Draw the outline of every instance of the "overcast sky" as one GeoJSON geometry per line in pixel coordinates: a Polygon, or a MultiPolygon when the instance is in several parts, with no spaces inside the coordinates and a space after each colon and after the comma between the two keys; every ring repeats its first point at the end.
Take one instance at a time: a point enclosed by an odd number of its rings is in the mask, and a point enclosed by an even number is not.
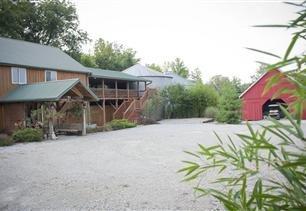
{"type": "MultiPolygon", "coordinates": [[[[81,28],[87,31],[91,39],[95,40],[100,37],[109,41],[114,41],[137,50],[137,57],[141,58],[141,64],[154,63],[162,64],[177,57],[182,58],[188,67],[193,68],[199,67],[206,82],[212,75],[220,74],[231,77],[235,76],[239,77],[244,81],[249,81],[251,76],[259,66],[255,61],[262,61],[271,62],[268,58],[254,52],[246,50],[245,47],[251,47],[268,51],[278,54],[283,54],[290,40],[290,31],[279,29],[255,28],[250,26],[261,24],[282,24],[295,17],[296,8],[282,3],[276,0],[225,0],[221,1],[213,0],[71,0],[77,7],[81,28]]],[[[92,50],[92,43],[84,47],[84,51],[92,50]]],[[[300,42],[296,52],[303,50],[300,42]]]]}

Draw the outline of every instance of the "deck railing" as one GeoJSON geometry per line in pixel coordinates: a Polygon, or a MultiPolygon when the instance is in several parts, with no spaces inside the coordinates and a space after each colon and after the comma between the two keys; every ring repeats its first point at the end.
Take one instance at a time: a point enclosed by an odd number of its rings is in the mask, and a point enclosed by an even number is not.
{"type": "Polygon", "coordinates": [[[123,99],[134,98],[138,97],[138,95],[137,90],[119,89],[118,88],[116,92],[116,89],[104,89],[103,91],[103,88],[90,88],[99,98],[112,99],[117,99],[115,98],[123,99]]]}

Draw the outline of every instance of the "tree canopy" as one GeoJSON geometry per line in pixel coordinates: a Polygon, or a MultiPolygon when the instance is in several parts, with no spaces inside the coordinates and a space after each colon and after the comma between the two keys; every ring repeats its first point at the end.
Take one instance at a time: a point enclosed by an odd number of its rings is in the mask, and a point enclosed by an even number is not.
{"type": "Polygon", "coordinates": [[[147,67],[151,69],[155,70],[159,72],[163,72],[163,69],[160,65],[153,63],[149,64],[146,64],[147,67]]]}
{"type": "Polygon", "coordinates": [[[68,1],[64,0],[45,0],[32,2],[27,0],[12,1],[8,0],[2,0],[0,3],[0,36],[29,41],[61,48],[63,50],[73,57],[79,59],[82,44],[86,43],[89,39],[87,33],[79,28],[78,16],[74,5],[68,1]]]}
{"type": "Polygon", "coordinates": [[[94,58],[96,66],[102,69],[107,69],[112,70],[121,71],[135,64],[140,61],[140,59],[136,57],[136,51],[130,48],[125,48],[123,45],[112,42],[106,41],[101,38],[96,41],[94,48],[94,58]]]}
{"type": "Polygon", "coordinates": [[[188,78],[189,76],[189,70],[187,66],[185,64],[182,59],[178,58],[175,58],[175,60],[171,62],[167,62],[166,61],[165,66],[173,72],[185,78],[188,78]]]}

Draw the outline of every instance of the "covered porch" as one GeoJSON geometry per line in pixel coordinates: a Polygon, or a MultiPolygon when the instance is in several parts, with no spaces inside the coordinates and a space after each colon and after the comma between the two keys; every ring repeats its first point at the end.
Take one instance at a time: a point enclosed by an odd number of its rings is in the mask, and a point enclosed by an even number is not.
{"type": "Polygon", "coordinates": [[[68,131],[79,132],[85,136],[88,119],[89,105],[89,101],[97,101],[98,99],[95,94],[81,83],[79,79],[70,79],[68,80],[62,80],[23,85],[10,92],[4,97],[0,99],[4,112],[4,130],[14,130],[19,128],[17,127],[41,127],[50,140],[56,138],[55,133],[68,131]],[[16,115],[8,115],[13,113],[17,107],[16,115]]]}
{"type": "Polygon", "coordinates": [[[119,71],[115,71],[105,70],[94,68],[90,68],[93,74],[89,78],[89,86],[92,91],[101,99],[111,100],[114,99],[133,99],[138,98],[143,95],[143,93],[146,91],[147,85],[151,82],[145,79],[136,77],[119,71]]]}

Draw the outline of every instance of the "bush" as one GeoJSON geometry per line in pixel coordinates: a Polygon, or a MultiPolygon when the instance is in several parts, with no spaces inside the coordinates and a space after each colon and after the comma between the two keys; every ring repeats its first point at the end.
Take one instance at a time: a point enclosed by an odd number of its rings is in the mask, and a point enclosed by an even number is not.
{"type": "Polygon", "coordinates": [[[207,107],[205,110],[205,115],[203,115],[207,118],[211,118],[215,119],[218,113],[218,109],[215,107],[209,106],[211,107],[207,107]]]}
{"type": "Polygon", "coordinates": [[[217,104],[218,99],[218,95],[216,91],[212,88],[209,86],[205,85],[201,83],[197,83],[197,84],[191,87],[188,91],[191,98],[192,107],[193,111],[193,116],[198,117],[203,117],[206,109],[209,106],[216,106],[217,104]]]}
{"type": "Polygon", "coordinates": [[[112,121],[108,123],[106,127],[108,126],[111,127],[112,130],[118,130],[128,128],[132,128],[137,126],[137,124],[131,122],[126,119],[116,119],[112,120],[112,121]]]}
{"type": "Polygon", "coordinates": [[[10,137],[0,137],[0,147],[6,146],[10,146],[14,144],[16,142],[10,137]]]}
{"type": "Polygon", "coordinates": [[[221,97],[219,101],[218,108],[218,113],[216,119],[218,122],[232,124],[237,124],[241,122],[241,101],[235,88],[234,87],[229,85],[230,86],[225,86],[221,93],[221,97]]]}
{"type": "Polygon", "coordinates": [[[13,135],[13,139],[17,142],[33,142],[42,141],[43,137],[43,133],[41,129],[33,128],[23,128],[25,129],[20,129],[14,132],[13,135]]]}
{"type": "Polygon", "coordinates": [[[164,102],[163,98],[161,97],[159,93],[157,93],[151,97],[145,104],[144,108],[142,112],[142,124],[155,124],[155,123],[163,118],[163,114],[164,102]]]}
{"type": "Polygon", "coordinates": [[[180,85],[175,85],[169,86],[162,90],[161,95],[164,99],[164,111],[166,118],[180,118],[199,117],[203,116],[205,111],[206,107],[211,106],[216,106],[218,99],[218,95],[216,91],[212,88],[208,86],[201,83],[197,83],[191,87],[186,88],[180,85]]]}

